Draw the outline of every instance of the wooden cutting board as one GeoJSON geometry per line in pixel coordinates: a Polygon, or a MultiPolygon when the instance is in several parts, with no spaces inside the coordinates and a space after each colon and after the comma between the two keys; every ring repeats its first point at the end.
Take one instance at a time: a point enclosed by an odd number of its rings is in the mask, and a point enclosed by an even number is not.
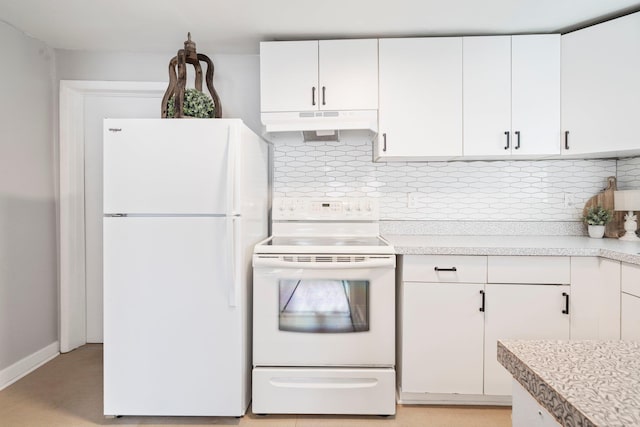
{"type": "Polygon", "coordinates": [[[624,233],[624,218],[625,212],[618,212],[614,211],[614,193],[617,189],[617,184],[616,177],[612,176],[607,178],[607,185],[605,189],[589,199],[588,199],[583,210],[583,215],[585,215],[588,209],[591,207],[599,205],[613,212],[613,219],[605,228],[605,237],[617,238],[624,233]]]}

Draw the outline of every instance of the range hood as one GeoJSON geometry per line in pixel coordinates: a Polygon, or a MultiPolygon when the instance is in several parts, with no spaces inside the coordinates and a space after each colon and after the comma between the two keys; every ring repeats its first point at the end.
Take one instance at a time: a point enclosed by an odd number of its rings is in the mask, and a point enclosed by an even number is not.
{"type": "Polygon", "coordinates": [[[270,142],[320,141],[352,141],[357,140],[371,142],[377,133],[377,110],[348,111],[274,112],[262,112],[261,118],[264,129],[263,136],[270,142]]]}

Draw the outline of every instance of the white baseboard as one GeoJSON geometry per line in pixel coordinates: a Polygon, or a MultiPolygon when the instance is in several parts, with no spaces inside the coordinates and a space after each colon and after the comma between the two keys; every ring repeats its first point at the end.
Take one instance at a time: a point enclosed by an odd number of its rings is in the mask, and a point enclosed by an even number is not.
{"type": "Polygon", "coordinates": [[[16,362],[12,365],[0,371],[0,390],[4,389],[59,355],[59,344],[57,340],[49,345],[16,362]]]}
{"type": "Polygon", "coordinates": [[[512,399],[511,396],[476,395],[454,394],[420,393],[412,393],[399,391],[397,395],[397,400],[399,404],[445,405],[477,405],[482,406],[486,405],[491,406],[511,406],[512,399]]]}

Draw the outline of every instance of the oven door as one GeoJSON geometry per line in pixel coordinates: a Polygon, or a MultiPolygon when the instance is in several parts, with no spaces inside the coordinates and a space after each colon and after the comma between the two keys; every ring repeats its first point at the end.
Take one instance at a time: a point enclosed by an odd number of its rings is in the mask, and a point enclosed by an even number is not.
{"type": "Polygon", "coordinates": [[[253,294],[253,366],[393,366],[395,362],[395,255],[299,255],[255,254],[253,260],[254,271],[253,294]]]}

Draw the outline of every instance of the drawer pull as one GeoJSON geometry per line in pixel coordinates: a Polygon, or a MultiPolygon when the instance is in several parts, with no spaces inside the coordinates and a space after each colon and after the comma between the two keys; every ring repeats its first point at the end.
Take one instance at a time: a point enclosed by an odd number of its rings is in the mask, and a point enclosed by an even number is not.
{"type": "Polygon", "coordinates": [[[482,290],[478,291],[480,292],[482,299],[482,305],[479,309],[480,312],[484,312],[485,310],[485,292],[482,290]]]}
{"type": "Polygon", "coordinates": [[[446,268],[440,268],[436,266],[435,268],[434,266],[434,271],[438,272],[441,271],[450,271],[454,272],[458,270],[457,269],[456,267],[446,268]]]}
{"type": "Polygon", "coordinates": [[[569,293],[568,295],[565,291],[564,293],[563,291],[562,296],[565,297],[565,309],[563,310],[562,311],[563,314],[569,314],[569,293]]]}

